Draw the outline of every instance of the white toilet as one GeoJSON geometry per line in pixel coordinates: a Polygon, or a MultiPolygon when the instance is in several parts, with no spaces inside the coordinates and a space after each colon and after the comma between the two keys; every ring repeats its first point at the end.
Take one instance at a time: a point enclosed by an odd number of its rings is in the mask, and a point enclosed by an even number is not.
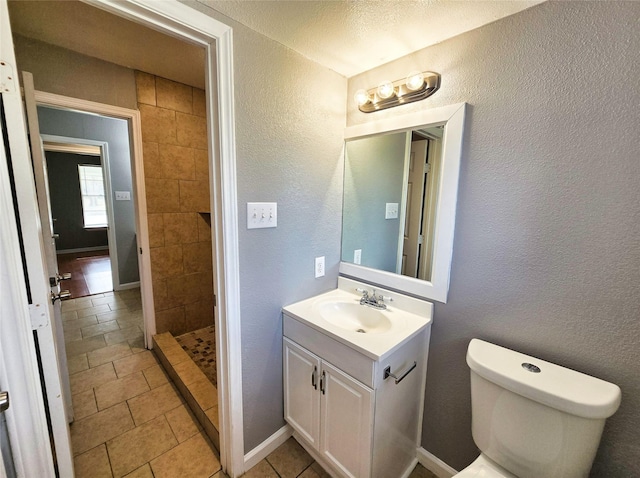
{"type": "Polygon", "coordinates": [[[473,338],[468,347],[467,362],[471,370],[472,430],[474,441],[481,451],[479,458],[455,476],[459,478],[562,478],[587,477],[597,450],[606,418],[614,414],[620,403],[621,392],[618,386],[572,370],[473,338]]]}

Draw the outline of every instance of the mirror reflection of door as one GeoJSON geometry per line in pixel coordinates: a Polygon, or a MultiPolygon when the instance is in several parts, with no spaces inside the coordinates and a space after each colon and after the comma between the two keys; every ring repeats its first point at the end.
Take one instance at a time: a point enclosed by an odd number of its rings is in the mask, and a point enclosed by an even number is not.
{"type": "Polygon", "coordinates": [[[422,212],[424,200],[425,182],[429,166],[427,159],[428,140],[412,140],[410,155],[407,194],[404,241],[403,248],[402,274],[417,278],[420,252],[423,241],[422,230],[422,212]]]}

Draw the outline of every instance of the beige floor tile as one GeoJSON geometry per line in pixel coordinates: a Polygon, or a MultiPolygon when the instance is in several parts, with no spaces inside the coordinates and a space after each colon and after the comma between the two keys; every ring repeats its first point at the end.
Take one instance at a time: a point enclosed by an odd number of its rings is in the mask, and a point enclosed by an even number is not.
{"type": "Polygon", "coordinates": [[[409,478],[437,478],[437,476],[430,471],[425,468],[420,464],[417,464],[416,466],[409,476],[409,478]]]}
{"type": "Polygon", "coordinates": [[[150,465],[147,462],[146,464],[130,473],[124,476],[126,477],[123,478],[154,478],[150,465]]]}
{"type": "MultiPolygon", "coordinates": [[[[218,472],[214,474],[211,478],[229,478],[229,476],[221,470],[221,471],[218,472]]],[[[242,475],[245,476],[249,476],[247,475],[242,475]]]]}
{"type": "Polygon", "coordinates": [[[131,349],[134,354],[146,351],[144,340],[144,336],[141,336],[136,338],[127,340],[127,342],[129,345],[131,349]]]}
{"type": "Polygon", "coordinates": [[[112,478],[113,476],[111,470],[110,464],[105,445],[102,444],[74,458],[75,478],[112,478]]]}
{"type": "Polygon", "coordinates": [[[188,388],[201,409],[205,411],[217,405],[217,390],[205,376],[204,378],[189,385],[188,388]]]}
{"type": "Polygon", "coordinates": [[[169,382],[170,380],[167,374],[161,365],[154,365],[154,366],[147,368],[143,370],[144,375],[151,389],[156,388],[169,382]]]}
{"type": "Polygon", "coordinates": [[[69,342],[80,340],[82,340],[83,336],[82,335],[81,329],[71,329],[67,330],[64,330],[64,338],[65,344],[69,342]]]}
{"type": "Polygon", "coordinates": [[[89,367],[87,356],[86,353],[67,358],[68,371],[70,375],[88,369],[89,367]]]}
{"type": "Polygon", "coordinates": [[[61,318],[63,322],[78,319],[78,317],[77,313],[74,309],[73,311],[61,312],[61,318]]]}
{"type": "Polygon", "coordinates": [[[78,393],[72,396],[72,400],[74,416],[74,420],[79,420],[98,412],[93,388],[86,391],[78,393]]]}
{"type": "Polygon", "coordinates": [[[181,443],[198,433],[201,428],[196,419],[191,412],[185,405],[182,405],[166,413],[165,415],[170,426],[179,443],[181,443]]]}
{"type": "Polygon", "coordinates": [[[116,320],[112,321],[100,323],[86,327],[81,328],[83,338],[87,338],[103,334],[114,331],[119,330],[119,326],[116,320]]]}
{"type": "Polygon", "coordinates": [[[144,336],[143,335],[142,329],[136,325],[134,326],[123,329],[112,331],[114,332],[105,333],[105,340],[109,345],[124,342],[128,340],[144,336]]]}
{"type": "Polygon", "coordinates": [[[94,368],[79,372],[70,376],[70,382],[72,394],[74,394],[88,390],[113,380],[117,378],[112,363],[107,363],[94,368]]]}
{"type": "Polygon", "coordinates": [[[125,402],[82,419],[75,421],[71,426],[71,437],[73,453],[78,455],[95,447],[134,428],[134,424],[125,402]]]}
{"type": "Polygon", "coordinates": [[[111,304],[119,302],[123,302],[123,299],[119,298],[118,296],[112,295],[104,297],[106,296],[101,297],[91,296],[92,300],[91,301],[94,307],[95,306],[106,304],[110,305],[111,304]]]}
{"type": "Polygon", "coordinates": [[[66,351],[67,357],[73,357],[73,356],[93,351],[106,346],[106,343],[103,336],[99,336],[93,337],[81,340],[70,342],[66,345],[66,351]]]}
{"type": "Polygon", "coordinates": [[[332,478],[317,462],[313,462],[298,478],[332,478]]]}
{"type": "Polygon", "coordinates": [[[149,421],[177,407],[183,403],[179,394],[172,384],[168,383],[127,401],[136,426],[149,421]]]}
{"type": "Polygon", "coordinates": [[[155,478],[172,478],[179,477],[202,478],[208,478],[215,473],[220,470],[220,463],[213,450],[202,434],[198,434],[159,457],[150,462],[155,478]]]}
{"type": "Polygon", "coordinates": [[[278,474],[274,470],[271,466],[266,460],[262,460],[245,474],[244,473],[243,478],[279,478],[278,474]]]}
{"type": "Polygon", "coordinates": [[[69,320],[63,323],[63,328],[65,332],[71,330],[76,330],[93,325],[97,324],[99,322],[95,316],[90,316],[82,318],[79,319],[69,320]]]}
{"type": "Polygon", "coordinates": [[[72,299],[63,301],[61,306],[62,312],[67,313],[65,312],[76,311],[88,308],[93,307],[90,297],[84,297],[82,298],[72,299]]]}
{"type": "Polygon", "coordinates": [[[132,355],[132,352],[127,342],[118,344],[110,345],[94,351],[89,352],[87,355],[90,367],[94,367],[132,355]]]}
{"type": "Polygon", "coordinates": [[[111,310],[108,304],[102,304],[104,305],[94,306],[77,310],[79,318],[95,315],[101,313],[108,312],[111,310]]]}
{"type": "Polygon", "coordinates": [[[107,322],[115,320],[121,320],[119,319],[129,320],[133,317],[132,313],[126,310],[117,310],[98,314],[96,316],[98,322],[107,322]]]}
{"type": "Polygon", "coordinates": [[[137,326],[143,329],[144,322],[141,316],[140,317],[132,315],[128,315],[117,319],[118,324],[122,330],[131,327],[137,326]]]}
{"type": "Polygon", "coordinates": [[[295,478],[307,468],[313,461],[311,457],[293,438],[289,438],[286,442],[268,456],[267,460],[273,467],[281,478],[295,478]]]}
{"type": "Polygon", "coordinates": [[[107,447],[114,475],[120,477],[138,468],[174,447],[178,444],[165,417],[161,416],[149,422],[112,439],[107,442],[107,447]]]}
{"type": "Polygon", "coordinates": [[[175,343],[175,345],[165,346],[162,348],[162,352],[165,356],[170,364],[175,365],[185,361],[192,361],[188,355],[182,348],[179,344],[175,343]]]}
{"type": "Polygon", "coordinates": [[[152,351],[147,351],[136,354],[114,361],[115,370],[119,378],[120,377],[141,370],[151,367],[158,364],[158,362],[152,351]]]}
{"type": "Polygon", "coordinates": [[[124,401],[142,394],[150,390],[146,380],[141,371],[126,376],[122,378],[109,382],[95,388],[95,396],[97,405],[99,410],[103,410],[124,401]]]}

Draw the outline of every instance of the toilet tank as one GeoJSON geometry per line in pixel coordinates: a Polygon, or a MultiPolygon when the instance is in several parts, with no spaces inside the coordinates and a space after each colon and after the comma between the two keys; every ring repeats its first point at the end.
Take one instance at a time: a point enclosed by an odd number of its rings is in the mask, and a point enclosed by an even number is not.
{"type": "Polygon", "coordinates": [[[521,478],[562,478],[587,477],[597,450],[606,418],[616,411],[620,403],[620,390],[617,385],[474,338],[468,346],[467,362],[471,370],[472,432],[475,443],[485,455],[510,472],[521,478]]]}

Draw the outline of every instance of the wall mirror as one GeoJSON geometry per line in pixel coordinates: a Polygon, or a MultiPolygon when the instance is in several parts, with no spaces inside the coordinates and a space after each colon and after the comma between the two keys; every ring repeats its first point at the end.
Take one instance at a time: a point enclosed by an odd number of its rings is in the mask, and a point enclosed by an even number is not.
{"type": "Polygon", "coordinates": [[[453,244],[458,181],[464,121],[465,107],[463,103],[394,117],[346,128],[342,244],[340,273],[373,284],[402,291],[424,298],[443,302],[447,300],[453,244]]]}

